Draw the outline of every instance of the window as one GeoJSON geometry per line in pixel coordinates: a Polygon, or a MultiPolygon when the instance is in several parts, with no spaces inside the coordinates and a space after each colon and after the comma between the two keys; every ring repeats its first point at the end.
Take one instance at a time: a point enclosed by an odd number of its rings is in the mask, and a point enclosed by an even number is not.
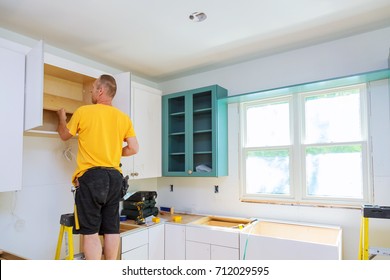
{"type": "Polygon", "coordinates": [[[367,105],[365,84],[322,91],[296,94],[280,97],[268,98],[250,102],[241,103],[241,133],[242,137],[241,154],[241,173],[243,178],[242,199],[259,200],[275,200],[299,203],[352,204],[359,204],[369,201],[369,165],[367,147],[367,105]]]}

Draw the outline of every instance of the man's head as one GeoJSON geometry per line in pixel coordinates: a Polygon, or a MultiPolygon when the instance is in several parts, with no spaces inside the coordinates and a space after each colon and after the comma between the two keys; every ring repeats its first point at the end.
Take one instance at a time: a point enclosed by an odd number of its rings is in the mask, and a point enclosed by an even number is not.
{"type": "Polygon", "coordinates": [[[94,82],[92,92],[92,103],[97,104],[95,103],[100,103],[99,101],[103,99],[104,100],[108,99],[111,100],[113,99],[116,93],[117,87],[115,79],[111,76],[109,75],[103,74],[94,82]]]}

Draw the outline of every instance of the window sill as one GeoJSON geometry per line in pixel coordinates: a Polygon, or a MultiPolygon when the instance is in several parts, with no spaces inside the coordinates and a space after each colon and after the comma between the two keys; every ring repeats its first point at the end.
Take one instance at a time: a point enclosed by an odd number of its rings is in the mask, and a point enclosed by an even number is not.
{"type": "Polygon", "coordinates": [[[270,204],[275,205],[282,205],[295,206],[310,207],[329,208],[350,209],[361,209],[361,205],[343,204],[334,204],[328,203],[312,202],[285,201],[279,200],[264,200],[245,198],[241,198],[240,201],[246,203],[270,204]]]}

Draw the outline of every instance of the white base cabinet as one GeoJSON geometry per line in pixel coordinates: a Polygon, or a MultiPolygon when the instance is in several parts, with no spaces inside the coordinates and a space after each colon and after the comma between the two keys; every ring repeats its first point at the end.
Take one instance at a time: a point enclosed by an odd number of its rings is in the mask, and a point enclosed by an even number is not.
{"type": "Polygon", "coordinates": [[[146,260],[246,260],[340,260],[342,256],[342,231],[340,227],[308,224],[302,224],[280,221],[259,221],[251,224],[242,230],[236,230],[228,228],[209,226],[202,226],[187,224],[162,223],[146,228],[141,228],[121,235],[121,259],[146,260]]]}
{"type": "Polygon", "coordinates": [[[121,236],[121,260],[148,260],[149,256],[148,251],[149,238],[148,237],[148,229],[147,228],[143,229],[139,229],[132,231],[127,232],[125,235],[121,236]]]}
{"type": "Polygon", "coordinates": [[[146,244],[139,247],[133,249],[124,253],[122,253],[122,255],[121,259],[124,260],[148,260],[148,245],[146,244]]]}
{"type": "Polygon", "coordinates": [[[239,260],[239,231],[231,231],[227,229],[213,227],[191,226],[186,226],[186,260],[239,260]]]}
{"type": "Polygon", "coordinates": [[[149,243],[148,250],[149,260],[164,260],[164,254],[165,246],[164,237],[165,231],[164,224],[158,224],[148,229],[148,239],[149,243]]]}
{"type": "Polygon", "coordinates": [[[186,229],[185,225],[165,223],[165,260],[185,260],[186,254],[186,242],[185,238],[186,234],[186,229]]]}
{"type": "Polygon", "coordinates": [[[239,260],[239,248],[223,247],[225,246],[210,245],[211,250],[210,254],[211,260],[239,260]]]}
{"type": "Polygon", "coordinates": [[[164,224],[157,224],[150,227],[131,230],[121,234],[121,259],[124,260],[164,260],[164,224]]]}
{"type": "Polygon", "coordinates": [[[336,227],[305,224],[290,223],[278,221],[259,221],[246,228],[240,235],[240,258],[248,260],[340,260],[342,257],[342,228],[336,227]]]}

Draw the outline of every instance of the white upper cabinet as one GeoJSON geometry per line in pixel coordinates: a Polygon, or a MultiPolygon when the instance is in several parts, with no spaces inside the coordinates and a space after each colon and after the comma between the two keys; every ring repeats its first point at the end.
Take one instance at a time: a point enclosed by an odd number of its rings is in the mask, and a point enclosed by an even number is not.
{"type": "MultiPolygon", "coordinates": [[[[27,59],[25,118],[25,132],[43,135],[57,135],[58,118],[56,112],[63,107],[67,113],[68,120],[77,108],[83,105],[91,104],[91,98],[90,94],[94,80],[106,72],[69,60],[51,54],[43,53],[43,42],[40,42],[37,47],[32,50],[27,59]]],[[[130,115],[130,73],[124,73],[114,76],[117,80],[118,91],[113,104],[126,113],[130,115]]]]}
{"type": "Polygon", "coordinates": [[[24,90],[25,80],[25,55],[21,53],[16,52],[0,47],[0,81],[1,87],[0,96],[1,100],[0,107],[0,124],[2,131],[0,155],[0,173],[1,177],[0,184],[0,191],[9,191],[20,190],[22,186],[22,165],[23,143],[24,90]]]}
{"type": "MultiPolygon", "coordinates": [[[[41,135],[50,135],[57,136],[58,118],[56,112],[61,108],[65,108],[69,120],[73,112],[80,106],[91,103],[90,93],[93,81],[106,72],[50,54],[43,54],[43,43],[41,42],[32,51],[28,58],[25,113],[26,117],[25,126],[26,132],[41,135]]],[[[133,178],[152,178],[161,176],[161,91],[147,86],[132,82],[130,72],[114,74],[117,84],[117,92],[112,104],[129,115],[132,119],[140,146],[139,153],[134,156],[122,158],[123,169],[124,175],[129,175],[133,178]]]]}
{"type": "Polygon", "coordinates": [[[114,75],[117,85],[117,92],[115,97],[113,100],[113,105],[130,116],[131,116],[130,107],[131,109],[131,74],[128,72],[124,72],[126,73],[122,73],[114,75]]]}
{"type": "Polygon", "coordinates": [[[139,152],[134,156],[122,158],[123,171],[124,175],[128,175],[134,179],[140,179],[161,177],[161,95],[161,91],[132,81],[131,86],[131,117],[139,145],[139,152]]]}
{"type": "Polygon", "coordinates": [[[26,59],[25,98],[25,108],[26,106],[24,117],[24,129],[25,131],[42,125],[43,113],[42,109],[43,103],[43,81],[44,74],[43,65],[43,41],[41,41],[26,55],[26,59]]]}

